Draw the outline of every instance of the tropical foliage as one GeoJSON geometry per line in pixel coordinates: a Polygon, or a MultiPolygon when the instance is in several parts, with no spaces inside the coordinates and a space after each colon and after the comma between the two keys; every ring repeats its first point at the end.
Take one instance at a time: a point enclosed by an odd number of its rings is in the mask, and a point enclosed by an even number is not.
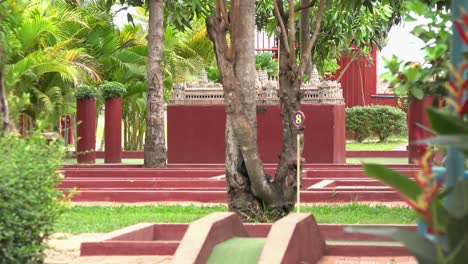
{"type": "MultiPolygon", "coordinates": [[[[460,264],[465,263],[468,258],[468,172],[466,166],[468,155],[468,101],[466,95],[468,88],[468,81],[465,75],[468,69],[467,52],[462,55],[466,60],[458,65],[449,66],[451,79],[445,86],[449,94],[445,99],[452,108],[439,110],[430,108],[426,112],[436,136],[418,143],[446,146],[450,148],[448,160],[444,168],[433,167],[431,161],[433,154],[429,149],[424,147],[425,153],[419,160],[420,171],[415,176],[415,182],[396,172],[381,166],[372,164],[365,165],[365,171],[371,177],[375,178],[397,190],[403,198],[420,215],[419,232],[411,232],[393,228],[374,229],[370,228],[358,228],[353,231],[390,236],[404,243],[408,250],[417,258],[420,263],[441,263],[460,264]]],[[[461,46],[468,47],[468,14],[465,10],[460,19],[455,20],[455,27],[463,43],[461,46]]]]}
{"type": "Polygon", "coordinates": [[[404,19],[409,22],[416,21],[418,16],[426,19],[429,23],[418,25],[412,30],[412,34],[426,44],[423,49],[425,53],[424,63],[414,62],[406,62],[394,55],[390,58],[383,58],[386,67],[388,71],[381,76],[390,82],[390,86],[398,95],[407,96],[411,99],[421,99],[425,96],[429,95],[434,96],[440,96],[446,93],[444,85],[447,81],[449,69],[446,62],[448,61],[449,55],[450,40],[452,35],[450,28],[451,24],[450,19],[450,15],[445,9],[441,12],[434,12],[433,7],[420,0],[409,1],[404,3],[407,13],[404,19]]]}

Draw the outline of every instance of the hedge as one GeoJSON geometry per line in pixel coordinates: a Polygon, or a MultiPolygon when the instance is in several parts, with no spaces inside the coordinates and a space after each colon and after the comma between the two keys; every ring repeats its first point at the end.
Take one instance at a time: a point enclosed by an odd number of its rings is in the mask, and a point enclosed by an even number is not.
{"type": "Polygon", "coordinates": [[[381,105],[373,105],[371,106],[357,106],[346,109],[346,132],[348,136],[354,138],[356,141],[361,142],[372,135],[377,135],[381,143],[389,137],[393,135],[399,135],[407,133],[406,113],[399,109],[394,107],[381,105]]]}
{"type": "Polygon", "coordinates": [[[53,225],[64,209],[63,202],[63,193],[55,188],[60,183],[61,177],[57,170],[61,165],[61,160],[64,153],[62,145],[53,142],[49,144],[45,138],[39,135],[31,138],[20,138],[9,135],[0,138],[0,259],[0,263],[42,263],[45,257],[43,251],[46,247],[45,241],[53,231],[53,225]]]}

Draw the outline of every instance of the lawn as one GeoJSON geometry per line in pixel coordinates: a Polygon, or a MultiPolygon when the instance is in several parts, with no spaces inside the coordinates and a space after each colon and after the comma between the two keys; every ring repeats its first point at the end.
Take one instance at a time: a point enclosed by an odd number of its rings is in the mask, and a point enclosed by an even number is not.
{"type": "Polygon", "coordinates": [[[393,136],[395,137],[390,137],[387,141],[383,142],[378,142],[378,138],[371,138],[361,143],[353,141],[348,141],[346,145],[346,150],[349,151],[356,151],[360,150],[365,151],[381,151],[392,150],[396,148],[407,144],[407,136],[393,136]]]}
{"type": "MultiPolygon", "coordinates": [[[[127,226],[143,222],[176,223],[188,223],[193,221],[213,212],[227,211],[227,207],[223,205],[213,206],[202,206],[160,205],[130,206],[122,205],[120,206],[103,207],[97,206],[71,206],[59,219],[58,223],[55,225],[54,232],[80,233],[108,232],[127,226]]],[[[353,204],[349,205],[339,206],[326,205],[301,207],[301,212],[313,213],[318,223],[362,224],[412,224],[416,223],[416,213],[411,209],[404,207],[392,207],[353,204]]]]}

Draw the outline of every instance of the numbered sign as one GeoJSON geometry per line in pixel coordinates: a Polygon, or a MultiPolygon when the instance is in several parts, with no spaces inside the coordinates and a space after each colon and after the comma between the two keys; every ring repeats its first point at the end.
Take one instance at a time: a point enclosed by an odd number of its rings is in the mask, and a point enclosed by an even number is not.
{"type": "Polygon", "coordinates": [[[299,129],[303,127],[305,119],[305,116],[303,112],[301,111],[296,111],[293,115],[293,122],[296,128],[299,129]]]}

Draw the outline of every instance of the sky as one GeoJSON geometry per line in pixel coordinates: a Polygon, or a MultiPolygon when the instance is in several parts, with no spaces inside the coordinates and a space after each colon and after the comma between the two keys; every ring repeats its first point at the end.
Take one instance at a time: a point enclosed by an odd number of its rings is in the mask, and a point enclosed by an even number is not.
{"type": "Polygon", "coordinates": [[[398,57],[406,62],[409,61],[416,61],[422,63],[425,54],[422,50],[424,43],[418,38],[414,36],[410,33],[413,28],[418,25],[425,23],[424,19],[419,19],[414,22],[403,22],[401,25],[393,26],[389,33],[388,38],[388,44],[382,50],[377,53],[377,74],[379,75],[386,71],[384,67],[384,63],[382,57],[389,59],[391,59],[392,55],[397,55],[398,57]]]}

